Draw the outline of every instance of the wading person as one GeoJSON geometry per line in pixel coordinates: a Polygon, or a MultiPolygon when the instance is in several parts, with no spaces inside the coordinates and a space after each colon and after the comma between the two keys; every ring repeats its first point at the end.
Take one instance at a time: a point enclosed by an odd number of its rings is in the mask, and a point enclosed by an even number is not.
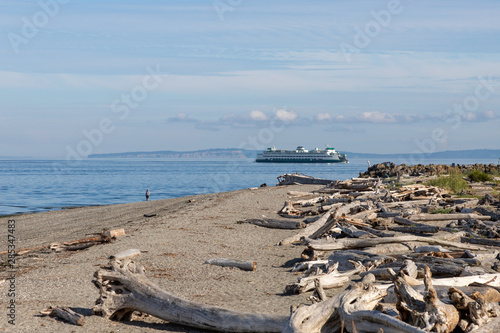
{"type": "Polygon", "coordinates": [[[145,194],[146,200],[147,201],[149,201],[150,193],[149,189],[147,189],[145,194]]]}

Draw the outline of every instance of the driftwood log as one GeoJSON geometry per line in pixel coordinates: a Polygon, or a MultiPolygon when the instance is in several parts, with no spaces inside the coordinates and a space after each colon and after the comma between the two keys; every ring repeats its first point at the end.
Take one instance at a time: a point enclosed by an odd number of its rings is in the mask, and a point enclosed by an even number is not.
{"type": "Polygon", "coordinates": [[[317,231],[322,227],[328,222],[330,218],[334,218],[332,210],[330,210],[325,213],[317,220],[306,227],[306,228],[302,229],[296,234],[283,240],[278,244],[282,245],[286,245],[294,243],[299,241],[303,237],[309,237],[317,231]]]}
{"type": "Polygon", "coordinates": [[[238,222],[241,223],[248,223],[268,228],[281,229],[302,229],[306,227],[306,223],[300,221],[292,220],[285,220],[266,218],[259,219],[248,219],[238,222]]]}
{"type": "Polygon", "coordinates": [[[459,322],[459,314],[457,309],[452,305],[446,304],[439,300],[436,292],[432,284],[430,269],[426,267],[424,283],[425,285],[425,291],[424,296],[412,288],[404,277],[404,273],[400,272],[398,277],[390,268],[389,271],[393,280],[398,300],[396,305],[402,320],[420,328],[426,331],[431,331],[445,333],[453,331],[459,322]]]}
{"type": "Polygon", "coordinates": [[[315,281],[319,281],[323,289],[329,289],[343,286],[346,283],[350,281],[350,276],[357,274],[366,270],[365,268],[361,263],[351,262],[355,267],[354,269],[344,272],[339,272],[337,269],[339,264],[337,263],[330,265],[325,265],[326,269],[326,272],[320,272],[316,275],[301,277],[297,283],[290,284],[286,286],[285,293],[302,293],[316,289],[315,281]]]}
{"type": "Polygon", "coordinates": [[[423,333],[424,331],[389,316],[376,311],[372,311],[376,304],[386,293],[368,285],[359,284],[348,290],[329,298],[324,301],[307,306],[303,305],[293,310],[286,326],[282,332],[285,333],[306,333],[339,332],[344,325],[350,332],[380,332],[381,328],[383,332],[396,333],[423,333]]]}
{"type": "Polygon", "coordinates": [[[339,318],[337,310],[340,305],[340,299],[343,294],[338,294],[322,302],[320,302],[309,306],[303,305],[299,306],[298,308],[292,309],[290,317],[282,333],[312,333],[329,332],[327,331],[335,332],[341,324],[339,318]]]}
{"type": "Polygon", "coordinates": [[[377,311],[372,311],[387,293],[370,285],[365,285],[361,283],[356,285],[341,296],[339,308],[339,314],[340,320],[347,329],[348,332],[373,332],[396,333],[422,333],[424,331],[416,327],[377,311]]]}
{"type": "Polygon", "coordinates": [[[130,320],[133,312],[137,311],[148,314],[173,323],[204,329],[225,332],[281,332],[287,323],[287,316],[242,313],[214,306],[204,305],[180,298],[168,293],[157,286],[146,277],[143,266],[128,260],[124,261],[111,260],[111,268],[102,268],[96,272],[94,283],[100,291],[100,295],[93,310],[95,314],[114,320],[130,320]]]}
{"type": "Polygon", "coordinates": [[[490,220],[491,218],[490,216],[486,216],[475,214],[470,214],[458,213],[456,214],[423,214],[413,215],[409,218],[414,221],[437,221],[456,220],[460,219],[467,220],[471,219],[482,220],[490,220]]]}
{"type": "Polygon", "coordinates": [[[110,259],[114,259],[118,260],[129,259],[133,257],[137,256],[141,254],[141,251],[138,249],[130,249],[118,253],[114,255],[110,256],[110,259]]]}
{"type": "Polygon", "coordinates": [[[492,302],[486,298],[483,294],[476,292],[469,296],[459,289],[453,287],[449,289],[449,296],[455,307],[461,311],[461,317],[460,326],[464,331],[469,332],[472,330],[484,325],[488,321],[490,317],[498,317],[500,309],[498,303],[498,299],[496,299],[492,302]]]}
{"type": "Polygon", "coordinates": [[[300,218],[301,217],[301,213],[300,210],[295,209],[293,205],[293,203],[294,202],[286,200],[284,205],[278,213],[280,216],[287,217],[294,217],[294,218],[298,217],[300,218]]]}
{"type": "Polygon", "coordinates": [[[83,326],[85,322],[85,317],[82,315],[75,312],[69,308],[55,307],[50,307],[47,309],[39,312],[43,315],[60,318],[62,320],[77,326],[83,326]]]}
{"type": "Polygon", "coordinates": [[[308,245],[311,249],[325,251],[336,250],[351,249],[369,247],[380,244],[410,242],[424,242],[430,244],[442,245],[461,249],[474,250],[485,250],[485,248],[478,246],[460,243],[441,240],[436,238],[416,236],[400,236],[396,237],[375,238],[363,239],[352,239],[346,238],[330,240],[316,240],[306,239],[308,245]]]}
{"type": "MultiPolygon", "coordinates": [[[[84,249],[90,247],[94,245],[102,244],[112,242],[116,237],[124,235],[125,233],[124,229],[117,229],[105,231],[95,236],[77,240],[67,242],[59,243],[52,243],[48,245],[34,247],[28,248],[23,248],[16,251],[16,255],[18,256],[30,253],[47,250],[51,250],[56,252],[69,251],[74,251],[84,249]]],[[[2,251],[0,254],[1,255],[7,254],[7,251],[2,251]]]]}
{"type": "Polygon", "coordinates": [[[243,261],[227,259],[219,258],[215,258],[213,259],[209,259],[205,261],[205,264],[215,265],[225,267],[233,267],[248,271],[255,271],[256,269],[256,264],[258,264],[254,261],[243,261]]]}

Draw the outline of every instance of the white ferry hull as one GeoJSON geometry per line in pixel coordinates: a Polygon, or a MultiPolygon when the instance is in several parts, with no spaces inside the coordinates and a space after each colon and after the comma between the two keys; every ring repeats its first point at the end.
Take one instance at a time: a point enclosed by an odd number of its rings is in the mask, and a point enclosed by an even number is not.
{"type": "Polygon", "coordinates": [[[278,150],[275,148],[270,148],[257,155],[256,162],[273,163],[348,163],[348,161],[345,154],[340,154],[333,148],[328,148],[321,150],[317,148],[311,151],[305,150],[301,145],[295,150],[278,150]]]}

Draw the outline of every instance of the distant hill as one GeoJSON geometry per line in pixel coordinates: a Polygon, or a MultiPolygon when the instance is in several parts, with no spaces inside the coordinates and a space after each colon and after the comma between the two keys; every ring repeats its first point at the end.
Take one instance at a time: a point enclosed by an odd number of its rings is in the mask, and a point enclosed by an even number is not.
{"type": "MultiPolygon", "coordinates": [[[[252,158],[256,158],[257,154],[261,150],[250,150],[235,148],[221,148],[219,149],[209,149],[193,151],[163,151],[141,152],[130,152],[102,154],[94,154],[87,156],[90,158],[191,158],[195,159],[204,158],[234,158],[239,159],[252,158]]],[[[445,151],[425,154],[425,157],[429,159],[490,159],[496,162],[500,156],[500,150],[484,149],[479,149],[475,150],[445,151]]],[[[413,156],[409,154],[382,154],[366,153],[344,152],[341,153],[346,153],[348,158],[371,159],[379,159],[384,158],[389,161],[399,159],[409,159],[413,156]]]]}
{"type": "Polygon", "coordinates": [[[87,156],[90,158],[197,158],[249,158],[255,158],[258,151],[234,148],[226,148],[224,149],[211,149],[192,151],[163,151],[141,152],[128,152],[120,153],[98,154],[94,154],[87,156]]]}
{"type": "MultiPolygon", "coordinates": [[[[476,150],[470,150],[444,151],[432,153],[424,154],[425,158],[430,159],[491,159],[496,162],[500,157],[500,150],[488,149],[478,149],[476,150]]],[[[401,159],[411,159],[412,155],[410,154],[384,154],[362,153],[346,152],[348,158],[361,158],[365,159],[370,158],[386,158],[389,160],[398,158],[401,159]]]]}

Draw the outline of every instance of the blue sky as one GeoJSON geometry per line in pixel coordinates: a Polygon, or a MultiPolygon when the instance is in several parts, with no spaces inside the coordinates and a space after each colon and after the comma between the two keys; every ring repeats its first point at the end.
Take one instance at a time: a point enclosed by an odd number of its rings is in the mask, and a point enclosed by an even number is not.
{"type": "Polygon", "coordinates": [[[344,151],[387,153],[424,153],[437,151],[481,148],[500,149],[500,1],[293,1],[230,0],[166,1],[88,1],[66,0],[17,1],[2,0],[0,7],[0,156],[84,157],[89,153],[240,147],[257,150],[274,145],[284,148],[333,146],[344,151]]]}

